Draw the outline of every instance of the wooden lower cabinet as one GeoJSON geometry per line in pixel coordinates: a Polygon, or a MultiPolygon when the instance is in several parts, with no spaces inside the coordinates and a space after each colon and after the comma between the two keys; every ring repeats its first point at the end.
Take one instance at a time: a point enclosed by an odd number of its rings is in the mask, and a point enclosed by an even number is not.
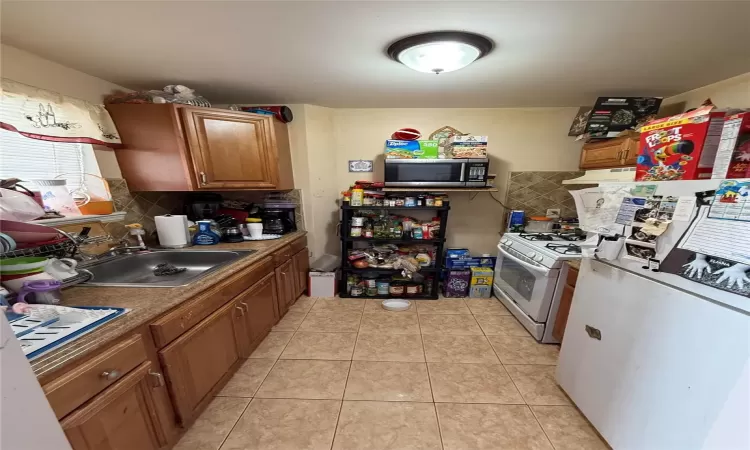
{"type": "Polygon", "coordinates": [[[284,316],[295,299],[294,292],[296,288],[296,283],[294,273],[293,260],[290,259],[275,269],[275,275],[276,283],[278,308],[280,317],[284,316]]]}
{"type": "Polygon", "coordinates": [[[162,432],[155,406],[152,392],[153,387],[152,366],[151,362],[144,362],[132,371],[61,421],[61,425],[71,445],[74,450],[156,450],[166,446],[167,442],[162,432]]]}
{"type": "Polygon", "coordinates": [[[295,290],[294,295],[295,299],[304,294],[307,289],[307,284],[309,268],[310,266],[308,249],[306,248],[296,253],[292,258],[293,264],[293,268],[295,275],[295,290]]]}
{"type": "Polygon", "coordinates": [[[257,346],[268,333],[277,321],[276,315],[277,305],[277,293],[275,273],[269,273],[269,274],[237,298],[236,303],[245,310],[246,332],[245,338],[249,349],[248,356],[257,346]]]}
{"type": "Polygon", "coordinates": [[[564,335],[568,317],[571,308],[578,274],[578,270],[573,268],[569,268],[565,283],[562,293],[557,313],[554,322],[552,336],[556,339],[562,342],[564,335]]]}
{"type": "MultiPolygon", "coordinates": [[[[239,359],[243,340],[237,338],[243,335],[246,324],[243,307],[232,301],[208,317],[160,351],[159,356],[164,369],[174,406],[180,421],[184,424],[189,424],[197,414],[203,400],[239,359]]],[[[249,353],[249,345],[245,351],[249,353]]]]}

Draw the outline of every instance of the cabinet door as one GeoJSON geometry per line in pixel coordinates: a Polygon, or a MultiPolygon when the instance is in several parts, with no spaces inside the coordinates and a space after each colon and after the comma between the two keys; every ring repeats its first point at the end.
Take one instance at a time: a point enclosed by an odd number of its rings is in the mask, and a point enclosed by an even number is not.
{"type": "Polygon", "coordinates": [[[144,362],[124,377],[62,420],[61,425],[66,434],[73,450],[154,450],[167,446],[166,439],[161,434],[151,390],[150,378],[151,362],[144,362]]]}
{"type": "Polygon", "coordinates": [[[221,111],[208,111],[202,108],[182,108],[181,113],[185,128],[188,150],[192,158],[198,189],[263,188],[275,188],[278,183],[278,158],[276,152],[276,144],[272,126],[273,117],[233,113],[221,111]]]}
{"type": "Polygon", "coordinates": [[[289,307],[293,302],[293,293],[295,285],[293,267],[293,260],[289,260],[275,269],[276,287],[278,297],[277,301],[279,306],[280,318],[288,311],[289,307]]]}
{"type": "Polygon", "coordinates": [[[240,357],[241,344],[238,345],[237,337],[244,334],[236,328],[244,321],[238,314],[239,309],[235,302],[231,302],[208,317],[163,349],[159,353],[176,410],[183,424],[189,422],[194,415],[196,408],[202,400],[230,369],[240,357]]]}
{"type": "Polygon", "coordinates": [[[624,144],[623,165],[628,166],[633,166],[637,165],[639,140],[630,139],[624,144]]]}
{"type": "Polygon", "coordinates": [[[574,293],[574,288],[567,284],[563,286],[563,290],[553,328],[552,336],[556,339],[562,342],[574,293]]]}
{"type": "Polygon", "coordinates": [[[619,143],[606,145],[597,143],[598,144],[587,144],[583,146],[580,164],[580,169],[612,168],[621,166],[622,149],[619,143]]]}
{"type": "Polygon", "coordinates": [[[277,298],[275,274],[269,274],[238,297],[236,301],[246,312],[245,317],[247,328],[247,336],[250,346],[250,351],[254,350],[257,345],[267,334],[276,322],[277,310],[277,298]]]}
{"type": "Polygon", "coordinates": [[[295,299],[304,294],[307,289],[307,285],[309,268],[309,256],[308,249],[305,248],[293,256],[295,279],[295,283],[296,285],[294,295],[295,299]]]}

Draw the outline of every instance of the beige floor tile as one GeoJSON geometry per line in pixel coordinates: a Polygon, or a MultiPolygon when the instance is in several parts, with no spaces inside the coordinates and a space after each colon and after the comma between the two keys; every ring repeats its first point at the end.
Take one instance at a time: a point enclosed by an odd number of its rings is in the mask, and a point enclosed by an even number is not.
{"type": "Polygon", "coordinates": [[[497,315],[476,315],[474,316],[484,332],[485,335],[500,335],[523,336],[528,337],[531,335],[528,332],[515,317],[511,316],[497,315]]]}
{"type": "Polygon", "coordinates": [[[351,361],[294,360],[279,360],[268,375],[255,396],[259,398],[290,398],[313,399],[342,399],[351,361]]]}
{"type": "Polygon", "coordinates": [[[582,415],[572,406],[531,406],[532,410],[549,438],[557,450],[607,450],[608,446],[604,442],[597,434],[594,429],[582,415]]]}
{"type": "Polygon", "coordinates": [[[570,401],[555,381],[555,366],[547,365],[505,365],[505,368],[528,405],[571,405],[570,401]]]}
{"type": "Polygon", "coordinates": [[[444,450],[498,450],[502,449],[523,450],[553,450],[552,446],[529,409],[527,405],[469,404],[440,403],[436,405],[444,450]]]}
{"type": "Polygon", "coordinates": [[[361,312],[335,312],[331,311],[319,312],[311,311],[306,317],[299,327],[299,331],[324,332],[357,332],[358,330],[362,314],[361,312]]]}
{"type": "Polygon", "coordinates": [[[473,314],[477,315],[481,314],[486,315],[512,315],[499,300],[495,298],[491,298],[489,299],[466,299],[466,303],[473,314]]]}
{"type": "Polygon", "coordinates": [[[277,359],[250,359],[245,361],[218,395],[229,397],[253,397],[253,396],[275,363],[277,359]]]}
{"type": "Polygon", "coordinates": [[[452,298],[444,298],[446,299],[432,300],[416,300],[418,314],[471,314],[471,311],[467,307],[463,299],[459,298],[454,299],[452,298]]]}
{"type": "Polygon", "coordinates": [[[230,434],[222,448],[224,450],[330,450],[341,405],[338,400],[254,399],[230,434]]]}
{"type": "Polygon", "coordinates": [[[351,361],[354,347],[356,341],[357,333],[332,333],[310,332],[297,332],[288,344],[280,357],[282,359],[309,359],[332,360],[340,360],[351,361]]]}
{"type": "Polygon", "coordinates": [[[461,335],[481,335],[483,334],[481,329],[472,315],[423,314],[419,314],[419,323],[422,334],[438,334],[461,335]]]}
{"type": "Polygon", "coordinates": [[[316,302],[311,311],[316,312],[362,312],[366,302],[366,299],[350,299],[328,298],[319,298],[316,302]]]}
{"type": "Polygon", "coordinates": [[[479,363],[486,363],[495,364],[499,362],[497,357],[490,346],[486,337],[482,336],[427,335],[422,335],[426,359],[429,362],[479,363]]]}
{"type": "Polygon", "coordinates": [[[288,311],[284,316],[273,328],[273,331],[296,331],[305,318],[307,313],[303,311],[288,311]]]}
{"type": "Polygon", "coordinates": [[[363,333],[359,333],[353,356],[353,360],[378,361],[425,362],[425,356],[422,343],[422,338],[419,334],[413,335],[406,335],[384,334],[377,333],[373,334],[363,333]]]}
{"type": "Polygon", "coordinates": [[[441,450],[441,444],[434,407],[432,403],[344,401],[334,439],[333,450],[441,450]]]}
{"type": "Polygon", "coordinates": [[[538,343],[533,337],[523,337],[500,335],[488,336],[489,341],[503,364],[538,364],[553,365],[557,364],[559,352],[559,347],[556,345],[538,343]]]}
{"type": "MultiPolygon", "coordinates": [[[[367,299],[364,309],[364,313],[378,312],[390,312],[382,308],[382,300],[376,299],[367,299]]],[[[408,310],[396,312],[391,312],[389,313],[398,314],[412,314],[416,313],[417,308],[415,302],[412,302],[408,310]]]]}
{"type": "Polygon", "coordinates": [[[277,359],[294,334],[294,332],[289,332],[271,331],[253,352],[249,358],[255,358],[266,359],[268,358],[277,359]]]}
{"type": "Polygon", "coordinates": [[[419,334],[420,332],[418,319],[416,314],[403,313],[396,313],[384,311],[376,313],[374,312],[363,315],[360,327],[360,332],[365,333],[402,334],[419,334]]]}
{"type": "Polygon", "coordinates": [[[443,363],[428,363],[429,374],[435,402],[523,404],[523,399],[504,369],[501,364],[465,364],[443,363]]]}
{"type": "Polygon", "coordinates": [[[250,399],[241,398],[218,397],[213,399],[206,409],[187,431],[174,448],[174,450],[218,450],[250,402],[250,399]]]}
{"type": "Polygon", "coordinates": [[[294,304],[289,308],[289,311],[295,311],[308,312],[313,306],[316,302],[317,298],[305,296],[303,295],[302,297],[298,298],[294,304]]]}
{"type": "Polygon", "coordinates": [[[433,402],[426,363],[354,361],[351,366],[344,398],[346,400],[402,401],[411,402],[433,402]]]}

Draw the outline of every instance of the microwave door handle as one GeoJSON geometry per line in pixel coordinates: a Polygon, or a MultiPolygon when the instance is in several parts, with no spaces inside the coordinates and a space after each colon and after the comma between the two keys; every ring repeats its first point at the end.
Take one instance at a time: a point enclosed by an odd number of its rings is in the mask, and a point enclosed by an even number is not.
{"type": "Polygon", "coordinates": [[[503,248],[499,248],[500,252],[505,256],[511,260],[529,269],[537,272],[545,276],[549,275],[550,270],[546,268],[533,265],[521,260],[507,252],[503,248]]]}
{"type": "Polygon", "coordinates": [[[465,180],[465,173],[466,163],[464,162],[462,162],[460,172],[461,170],[459,182],[464,182],[465,180]]]}

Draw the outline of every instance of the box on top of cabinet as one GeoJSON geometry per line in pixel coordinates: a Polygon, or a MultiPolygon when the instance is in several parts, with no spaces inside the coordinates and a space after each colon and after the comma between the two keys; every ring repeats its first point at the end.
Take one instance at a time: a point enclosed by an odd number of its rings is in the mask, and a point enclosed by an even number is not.
{"type": "Polygon", "coordinates": [[[390,159],[438,159],[439,141],[435,140],[386,140],[385,147],[385,158],[390,159]]]}
{"type": "Polygon", "coordinates": [[[727,179],[746,178],[750,173],[750,110],[744,110],[740,111],[734,111],[728,114],[725,119],[717,154],[715,160],[711,178],[716,179],[727,179]]]}

